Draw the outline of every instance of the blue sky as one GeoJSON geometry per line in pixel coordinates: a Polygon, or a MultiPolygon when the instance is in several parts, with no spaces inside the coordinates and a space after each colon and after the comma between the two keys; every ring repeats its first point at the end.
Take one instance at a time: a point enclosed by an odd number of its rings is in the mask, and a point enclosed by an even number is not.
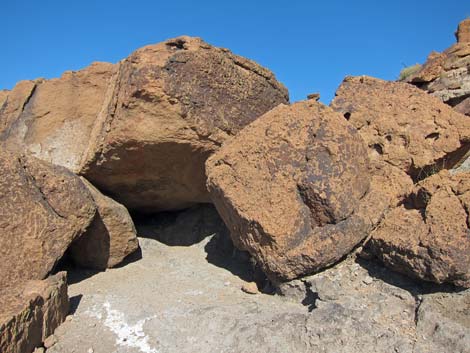
{"type": "Polygon", "coordinates": [[[459,21],[470,16],[470,0],[382,1],[365,0],[357,1],[279,1],[275,0],[265,1],[223,1],[77,0],[73,1],[59,0],[2,0],[0,7],[0,29],[2,37],[0,88],[11,89],[18,80],[42,77],[59,77],[63,71],[80,69],[95,61],[117,62],[139,47],[183,34],[201,37],[211,44],[228,48],[238,54],[254,60],[273,71],[279,80],[288,87],[292,101],[304,99],[308,93],[320,92],[324,103],[328,103],[344,76],[364,74],[391,80],[396,79],[402,67],[424,61],[431,50],[441,51],[455,42],[454,33],[459,21]]]}

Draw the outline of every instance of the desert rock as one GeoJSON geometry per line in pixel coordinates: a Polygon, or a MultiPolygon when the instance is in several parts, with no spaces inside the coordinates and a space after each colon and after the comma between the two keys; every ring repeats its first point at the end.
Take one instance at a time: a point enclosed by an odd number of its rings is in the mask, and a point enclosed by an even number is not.
{"type": "Polygon", "coordinates": [[[44,279],[60,259],[73,240],[83,234],[91,222],[95,214],[95,206],[92,198],[88,191],[79,178],[63,167],[55,166],[31,157],[21,156],[2,150],[0,154],[0,202],[2,206],[0,210],[0,256],[2,263],[0,274],[3,283],[14,285],[30,279],[44,279]]]}
{"type": "Polygon", "coordinates": [[[333,109],[342,113],[347,120],[355,126],[369,147],[369,153],[372,163],[383,162],[400,169],[416,180],[422,179],[432,171],[450,168],[463,161],[464,156],[470,149],[470,125],[467,117],[454,111],[448,106],[417,88],[403,82],[389,82],[365,76],[359,77],[347,77],[340,86],[331,105],[333,109]]]}
{"type": "Polygon", "coordinates": [[[277,105],[288,101],[287,89],[276,81],[272,73],[251,61],[235,55],[229,51],[211,46],[197,38],[181,37],[155,45],[148,46],[138,50],[119,64],[118,71],[112,90],[104,106],[104,113],[98,120],[93,132],[82,174],[96,186],[130,209],[148,213],[165,210],[183,209],[196,203],[211,202],[205,186],[206,180],[204,166],[206,160],[222,143],[258,117],[277,105]]]}
{"type": "Polygon", "coordinates": [[[67,294],[66,273],[62,272],[43,280],[33,280],[25,283],[12,286],[2,284],[0,291],[0,299],[2,304],[0,314],[0,351],[3,353],[30,353],[44,341],[64,321],[69,309],[69,302],[67,294]]]}
{"type": "Polygon", "coordinates": [[[470,233],[468,225],[470,221],[470,173],[460,173],[452,176],[448,171],[443,171],[438,174],[430,176],[416,186],[414,191],[403,204],[388,213],[383,221],[373,233],[368,245],[372,252],[380,258],[388,267],[411,277],[439,283],[449,282],[461,286],[470,287],[470,233]]]}
{"type": "Polygon", "coordinates": [[[210,158],[206,165],[208,176],[208,187],[215,205],[231,232],[231,236],[238,248],[248,251],[258,262],[269,277],[275,280],[288,280],[317,271],[335,262],[345,255],[367,235],[371,225],[364,202],[368,195],[370,180],[366,147],[355,129],[339,114],[312,99],[289,106],[282,105],[269,112],[248,126],[210,158]]]}
{"type": "Polygon", "coordinates": [[[117,202],[99,192],[96,188],[83,178],[82,180],[90,192],[97,206],[97,213],[92,223],[84,234],[71,245],[70,252],[73,261],[80,266],[92,268],[100,270],[116,266],[124,260],[124,258],[138,249],[138,242],[135,229],[134,224],[129,213],[125,207],[117,202]]]}
{"type": "Polygon", "coordinates": [[[466,19],[459,23],[458,28],[455,34],[456,38],[459,43],[470,43],[470,19],[466,19]]]}
{"type": "Polygon", "coordinates": [[[110,79],[113,77],[114,65],[107,63],[95,63],[82,70],[65,72],[60,78],[48,80],[40,79],[32,81],[23,81],[18,83],[13,90],[9,93],[2,106],[2,94],[0,94],[0,140],[4,141],[8,148],[17,151],[26,153],[51,163],[67,167],[74,172],[78,172],[83,155],[89,141],[91,131],[100,112],[110,79]]]}

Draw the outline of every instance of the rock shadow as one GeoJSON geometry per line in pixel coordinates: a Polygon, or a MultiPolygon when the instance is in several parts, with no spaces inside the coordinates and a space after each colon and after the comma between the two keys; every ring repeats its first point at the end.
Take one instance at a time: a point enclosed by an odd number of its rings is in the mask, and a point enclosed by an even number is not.
{"type": "Polygon", "coordinates": [[[389,284],[407,291],[414,296],[437,293],[454,293],[463,291],[466,289],[450,284],[438,284],[417,279],[413,279],[390,269],[385,266],[376,258],[368,259],[357,257],[356,262],[361,266],[367,270],[369,275],[374,278],[379,279],[389,284]]]}
{"type": "Polygon", "coordinates": [[[71,315],[75,314],[76,310],[77,310],[79,305],[81,301],[83,296],[82,294],[78,294],[69,298],[69,313],[67,314],[71,315]]]}

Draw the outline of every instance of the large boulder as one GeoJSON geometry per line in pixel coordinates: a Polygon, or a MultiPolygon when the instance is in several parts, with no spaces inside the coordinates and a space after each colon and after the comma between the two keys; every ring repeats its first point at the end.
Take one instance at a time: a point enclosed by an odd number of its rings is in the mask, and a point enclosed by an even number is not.
{"type": "Polygon", "coordinates": [[[61,78],[48,80],[40,79],[33,81],[23,81],[18,83],[5,99],[2,107],[2,95],[0,91],[0,140],[3,140],[8,148],[28,154],[57,165],[65,166],[75,172],[79,171],[82,158],[88,144],[91,131],[101,110],[108,84],[113,75],[116,66],[106,63],[95,63],[87,68],[76,72],[68,71],[61,78]]]}
{"type": "Polygon", "coordinates": [[[96,209],[92,197],[79,178],[63,167],[55,166],[31,157],[19,156],[1,149],[0,158],[0,255],[2,262],[0,269],[0,277],[3,283],[13,285],[31,279],[41,279],[45,278],[61,258],[66,250],[73,241],[83,234],[94,218],[96,209]]]}
{"type": "Polygon", "coordinates": [[[470,287],[470,232],[469,228],[470,220],[470,173],[461,173],[452,175],[447,171],[442,171],[438,174],[432,175],[416,185],[414,191],[402,205],[389,212],[379,226],[372,234],[368,247],[370,251],[382,260],[384,264],[394,270],[412,277],[439,283],[449,282],[461,286],[470,287]]]}
{"type": "Polygon", "coordinates": [[[0,300],[1,304],[0,317],[0,352],[5,353],[32,353],[34,349],[42,344],[46,337],[50,336],[59,325],[64,321],[69,309],[69,301],[67,293],[66,272],[61,272],[44,280],[32,280],[25,283],[11,286],[6,282],[2,282],[0,289],[0,300]]]}
{"type": "Polygon", "coordinates": [[[456,38],[459,43],[470,43],[470,19],[468,18],[459,23],[458,28],[455,34],[456,38]]]}
{"type": "Polygon", "coordinates": [[[282,105],[270,111],[248,126],[210,158],[206,165],[208,176],[208,188],[215,205],[230,230],[234,242],[240,249],[249,251],[270,278],[276,281],[288,280],[317,271],[339,260],[361,241],[368,233],[371,223],[367,207],[367,202],[370,180],[366,147],[356,130],[339,114],[311,99],[291,106],[282,105]]]}
{"type": "Polygon", "coordinates": [[[80,238],[73,242],[70,248],[70,254],[73,261],[80,266],[101,270],[115,266],[119,264],[129,255],[139,248],[139,246],[133,221],[126,208],[122,205],[101,193],[85,179],[81,178],[83,182],[88,188],[97,206],[97,215],[87,230],[80,238]]]}
{"type": "Polygon", "coordinates": [[[211,202],[205,186],[205,160],[226,140],[261,115],[277,105],[288,101],[287,89],[276,81],[272,73],[251,61],[235,55],[229,51],[211,46],[197,38],[180,37],[155,45],[148,46],[138,50],[118,65],[118,72],[111,91],[93,131],[86,160],[81,172],[93,184],[130,209],[148,213],[166,210],[182,209],[196,203],[211,202]]]}
{"type": "Polygon", "coordinates": [[[423,179],[430,174],[442,169],[448,169],[462,162],[466,153],[470,150],[470,124],[467,117],[454,111],[448,106],[417,88],[403,82],[390,82],[365,76],[359,77],[347,77],[340,86],[331,105],[334,110],[341,112],[344,116],[358,131],[369,147],[369,153],[372,163],[387,164],[397,168],[406,173],[416,181],[423,179]]]}

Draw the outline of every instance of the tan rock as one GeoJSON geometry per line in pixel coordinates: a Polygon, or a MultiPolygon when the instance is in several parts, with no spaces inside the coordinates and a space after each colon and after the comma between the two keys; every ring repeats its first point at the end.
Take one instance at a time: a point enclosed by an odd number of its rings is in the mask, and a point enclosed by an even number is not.
{"type": "Polygon", "coordinates": [[[465,19],[459,23],[458,28],[455,34],[456,38],[459,43],[470,43],[470,19],[465,19]]]}
{"type": "Polygon", "coordinates": [[[0,312],[0,352],[5,353],[30,353],[44,341],[48,336],[50,337],[54,331],[64,320],[69,308],[69,303],[67,294],[66,273],[62,272],[41,281],[37,280],[13,286],[5,286],[3,281],[0,290],[0,301],[2,304],[0,312]]]}
{"type": "Polygon", "coordinates": [[[388,213],[378,228],[372,233],[372,237],[368,245],[369,249],[389,267],[412,277],[439,283],[450,282],[461,286],[470,287],[470,232],[468,224],[470,224],[470,173],[463,173],[452,175],[447,171],[442,171],[438,174],[433,175],[418,184],[414,191],[405,203],[388,213]]]}
{"type": "Polygon", "coordinates": [[[464,156],[470,149],[470,125],[467,117],[454,111],[437,99],[408,84],[400,82],[389,82],[369,77],[347,77],[339,88],[331,105],[333,109],[343,114],[347,120],[355,126],[369,147],[369,155],[373,163],[380,163],[384,162],[400,169],[416,180],[422,179],[432,172],[445,168],[450,168],[462,162],[464,156]]]}
{"type": "Polygon", "coordinates": [[[95,214],[95,208],[93,200],[88,191],[79,178],[63,167],[55,166],[31,157],[19,156],[1,149],[0,156],[0,230],[0,256],[2,263],[0,270],[0,277],[3,283],[14,285],[30,279],[44,279],[60,259],[73,240],[82,235],[91,222],[95,214]]]}
{"type": "Polygon", "coordinates": [[[57,339],[53,334],[49,336],[44,340],[44,346],[47,350],[48,349],[53,346],[57,343],[57,339]]]}
{"type": "Polygon", "coordinates": [[[100,193],[96,188],[83,178],[82,180],[89,190],[97,206],[97,214],[92,223],[85,233],[73,243],[70,249],[70,254],[74,262],[81,266],[99,269],[104,269],[115,266],[122,262],[126,256],[137,250],[139,245],[133,221],[125,207],[108,197],[100,193]]]}
{"type": "Polygon", "coordinates": [[[155,45],[148,46],[138,50],[119,64],[117,78],[113,83],[114,87],[95,126],[84,167],[81,172],[93,184],[130,209],[145,212],[152,212],[185,208],[197,203],[210,201],[205,185],[206,180],[204,166],[206,160],[221,144],[259,116],[277,105],[288,101],[287,89],[276,81],[272,73],[251,61],[235,55],[229,51],[211,46],[197,38],[180,37],[155,45]]]}
{"type": "Polygon", "coordinates": [[[259,292],[257,284],[254,282],[248,282],[243,285],[242,284],[241,290],[246,293],[249,294],[259,294],[259,292]]]}
{"type": "Polygon", "coordinates": [[[370,179],[366,146],[355,129],[339,114],[312,99],[289,106],[282,105],[270,111],[248,126],[207,161],[208,185],[214,204],[230,230],[234,242],[240,249],[249,251],[270,278],[277,281],[288,280],[317,271],[337,261],[350,251],[367,235],[373,221],[364,201],[369,195],[370,179]]]}
{"type": "Polygon", "coordinates": [[[49,80],[22,81],[10,92],[8,98],[0,112],[0,140],[4,141],[9,149],[27,153],[54,164],[65,166],[77,173],[84,152],[88,144],[92,128],[102,107],[108,84],[113,75],[114,65],[106,63],[95,63],[80,71],[70,71],[63,74],[61,78],[49,80]]]}

